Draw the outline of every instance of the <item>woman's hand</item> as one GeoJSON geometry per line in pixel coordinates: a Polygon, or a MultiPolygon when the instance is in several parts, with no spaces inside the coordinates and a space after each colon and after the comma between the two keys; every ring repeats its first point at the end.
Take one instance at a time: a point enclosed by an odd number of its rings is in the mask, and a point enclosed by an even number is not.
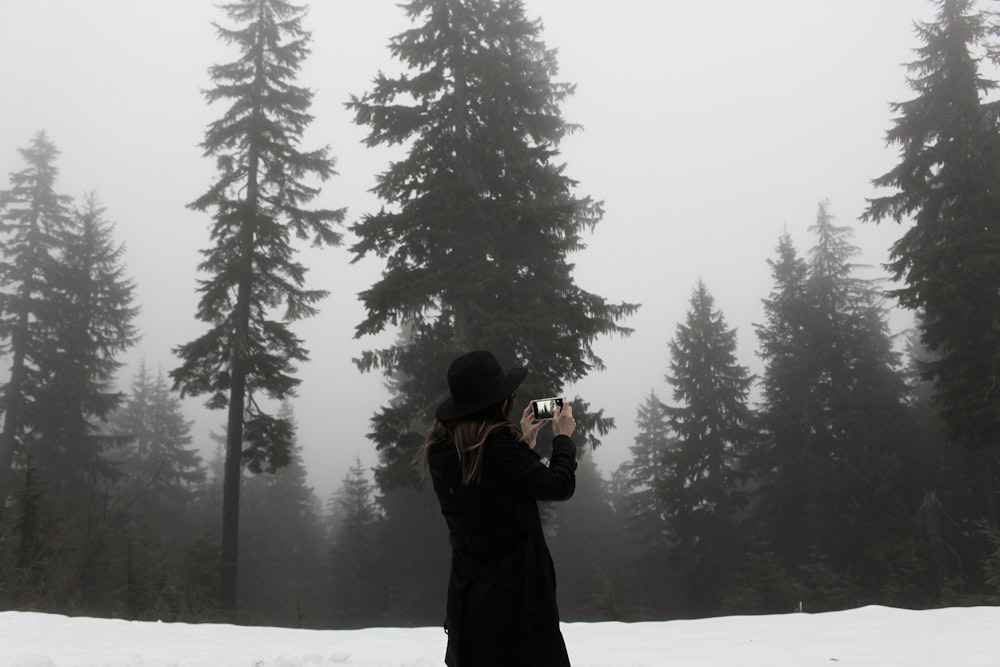
{"type": "Polygon", "coordinates": [[[563,398],[563,404],[561,408],[557,408],[556,414],[552,421],[553,423],[553,431],[554,435],[561,435],[572,436],[575,429],[576,423],[573,417],[571,405],[563,398]]]}
{"type": "Polygon", "coordinates": [[[549,419],[535,420],[534,413],[530,401],[522,413],[520,423],[522,434],[522,439],[530,448],[535,449],[537,434],[544,425],[553,420],[549,419]]]}

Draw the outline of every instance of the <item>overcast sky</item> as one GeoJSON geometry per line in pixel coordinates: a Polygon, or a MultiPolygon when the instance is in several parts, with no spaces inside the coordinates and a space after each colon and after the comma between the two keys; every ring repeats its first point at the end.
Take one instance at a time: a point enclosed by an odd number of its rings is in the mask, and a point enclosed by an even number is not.
{"type": "MultiPolygon", "coordinates": [[[[562,106],[565,119],[584,127],[561,146],[567,175],[579,181],[578,193],[605,201],[606,216],[575,261],[578,285],[614,301],[640,302],[641,312],[623,323],[637,330],[630,340],[604,339],[595,346],[609,367],[570,389],[617,419],[618,429],[607,437],[596,459],[606,472],[627,457],[637,407],[651,391],[669,400],[667,344],[685,315],[691,291],[701,277],[738,336],[742,363],[759,372],[753,324],[762,321],[761,301],[771,289],[767,262],[785,228],[806,252],[818,204],[826,198],[841,224],[851,224],[873,278],[903,228],[855,223],[873,192],[869,181],[895,164],[895,149],[886,149],[883,136],[892,123],[888,103],[909,98],[903,64],[913,59],[913,20],[933,18],[930,0],[722,0],[695,2],[668,0],[525,0],[527,16],[543,20],[545,44],[558,49],[561,81],[577,84],[577,94],[562,106]]],[[[226,18],[209,0],[0,0],[0,188],[8,187],[7,175],[24,167],[18,152],[42,129],[61,151],[58,190],[78,198],[95,190],[126,247],[126,262],[137,283],[142,341],[128,356],[121,380],[125,388],[139,359],[166,373],[178,363],[170,350],[205,331],[195,319],[197,266],[211,217],[186,209],[215,179],[214,165],[198,148],[207,124],[222,115],[223,107],[207,107],[200,91],[209,86],[208,66],[234,60],[238,53],[217,40],[210,22],[226,18]]],[[[319,316],[295,326],[312,353],[295,407],[311,482],[325,498],[355,458],[374,463],[373,446],[364,438],[370,414],[386,395],[379,375],[360,375],[350,359],[390,339],[353,340],[354,328],[365,314],[355,295],[376,281],[381,265],[373,259],[351,266],[348,250],[306,251],[310,287],[331,290],[319,316]]],[[[316,92],[305,149],[329,145],[340,175],[327,182],[317,206],[348,209],[348,224],[381,205],[368,191],[392,153],[360,144],[367,128],[355,126],[343,102],[367,90],[376,72],[398,73],[401,65],[389,58],[388,39],[410,25],[395,0],[315,0],[304,24],[313,34],[312,53],[298,81],[316,92]]],[[[205,444],[209,430],[221,431],[224,415],[198,409],[201,399],[190,399],[196,441],[205,444]]],[[[909,321],[902,313],[892,319],[897,331],[909,321]]],[[[4,359],[0,383],[10,375],[4,359]]]]}

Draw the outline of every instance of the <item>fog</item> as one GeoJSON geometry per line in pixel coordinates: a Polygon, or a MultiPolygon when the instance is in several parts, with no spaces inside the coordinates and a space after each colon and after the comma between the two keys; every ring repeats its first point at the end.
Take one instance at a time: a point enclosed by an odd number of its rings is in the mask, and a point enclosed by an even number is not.
{"type": "MultiPolygon", "coordinates": [[[[761,299],[771,290],[767,260],[786,228],[805,252],[819,201],[827,199],[840,224],[853,224],[868,276],[875,277],[901,227],[855,224],[873,190],[869,181],[887,170],[896,158],[882,138],[892,122],[888,102],[908,99],[903,63],[913,60],[913,19],[929,19],[933,8],[923,0],[775,0],[687,3],[646,0],[525,0],[527,15],[542,19],[546,45],[559,49],[560,80],[577,84],[577,92],[562,108],[566,120],[584,127],[561,146],[567,175],[579,181],[578,193],[605,201],[605,217],[575,260],[577,284],[612,301],[641,302],[641,311],[622,323],[636,330],[631,339],[601,339],[595,347],[608,368],[567,389],[618,420],[595,457],[606,473],[626,458],[637,407],[651,390],[669,400],[667,343],[685,314],[691,289],[702,278],[731,326],[738,329],[742,363],[759,372],[752,323],[762,321],[761,299]]],[[[199,91],[209,86],[208,67],[235,59],[237,53],[217,39],[210,22],[225,20],[221,11],[205,0],[179,0],[168,5],[147,0],[0,0],[0,167],[5,175],[24,166],[17,151],[40,129],[60,148],[58,191],[76,197],[95,190],[126,247],[127,270],[136,280],[142,341],[127,354],[119,382],[125,390],[139,361],[167,373],[179,363],[170,350],[204,331],[195,317],[198,252],[208,246],[209,216],[186,209],[215,179],[214,164],[198,148],[207,124],[221,115],[224,107],[208,107],[199,91]]],[[[311,353],[294,408],[311,485],[326,498],[356,458],[373,465],[374,447],[365,437],[370,415],[387,396],[380,375],[361,375],[351,358],[392,338],[354,340],[354,328],[365,315],[356,295],[373,283],[382,267],[373,259],[351,265],[349,232],[341,249],[303,250],[309,287],[331,291],[318,316],[294,326],[311,353]]],[[[343,102],[365,91],[379,69],[393,74],[402,68],[388,56],[387,40],[410,25],[395,0],[326,0],[315,2],[304,24],[313,34],[312,54],[298,80],[316,92],[304,147],[330,146],[339,174],[325,185],[316,207],[347,208],[347,225],[381,206],[369,190],[394,153],[361,145],[367,129],[355,125],[343,102]]],[[[196,397],[186,400],[197,443],[209,449],[209,432],[221,432],[225,414],[207,412],[196,397]]],[[[891,319],[898,332],[909,320],[900,312],[891,319]]],[[[9,366],[2,364],[0,382],[6,382],[9,366]]]]}

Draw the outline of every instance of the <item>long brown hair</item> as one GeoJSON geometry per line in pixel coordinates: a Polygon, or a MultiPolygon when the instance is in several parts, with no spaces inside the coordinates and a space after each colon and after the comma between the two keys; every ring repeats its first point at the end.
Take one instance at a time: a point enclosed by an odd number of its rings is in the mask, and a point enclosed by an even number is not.
{"type": "Polygon", "coordinates": [[[427,431],[424,441],[418,452],[417,461],[425,477],[429,469],[429,453],[432,445],[452,439],[462,466],[462,483],[467,484],[477,484],[481,479],[486,440],[497,430],[508,429],[519,438],[519,429],[510,420],[510,415],[513,408],[514,398],[513,393],[502,401],[474,414],[444,421],[435,420],[427,431]]]}

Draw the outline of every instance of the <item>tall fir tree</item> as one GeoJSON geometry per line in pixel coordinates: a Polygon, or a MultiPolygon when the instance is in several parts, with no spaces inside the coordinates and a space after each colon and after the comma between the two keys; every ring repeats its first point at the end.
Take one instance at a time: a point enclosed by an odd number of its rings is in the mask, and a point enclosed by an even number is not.
{"type": "Polygon", "coordinates": [[[245,473],[245,511],[241,515],[241,534],[247,538],[242,541],[240,595],[242,614],[256,623],[297,627],[317,627],[326,615],[331,602],[324,594],[322,583],[326,571],[324,554],[325,532],[321,517],[321,504],[312,488],[308,485],[300,447],[295,446],[290,464],[274,472],[245,473]]]}
{"type": "Polygon", "coordinates": [[[915,518],[916,530],[914,536],[926,565],[927,593],[928,605],[947,606],[969,603],[964,593],[976,591],[976,587],[969,575],[976,572],[977,557],[974,540],[969,539],[977,518],[981,517],[981,504],[975,482],[977,475],[966,452],[947,441],[942,420],[933,403],[933,384],[923,376],[922,367],[933,355],[920,343],[919,327],[908,332],[906,343],[906,374],[910,397],[909,407],[916,425],[916,436],[913,440],[914,455],[905,472],[912,495],[920,499],[915,518]]]}
{"type": "Polygon", "coordinates": [[[107,582],[104,557],[109,547],[107,538],[108,478],[113,470],[103,456],[113,439],[107,437],[104,420],[122,397],[113,387],[118,355],[136,341],[132,281],[124,275],[123,249],[113,241],[113,226],[92,194],[78,208],[72,207],[70,198],[54,193],[56,148],[41,132],[22,153],[29,167],[11,176],[12,188],[1,193],[5,260],[0,267],[2,335],[9,343],[12,375],[4,391],[4,431],[0,438],[3,508],[18,511],[15,539],[4,543],[18,543],[16,563],[20,573],[11,593],[27,604],[43,598],[49,606],[108,597],[99,588],[107,582]],[[23,492],[7,507],[15,472],[25,475],[23,492]]]}
{"type": "Polygon", "coordinates": [[[225,458],[226,438],[224,433],[211,431],[208,438],[213,444],[212,456],[205,458],[206,479],[198,488],[195,501],[189,510],[196,537],[195,542],[181,560],[182,577],[185,582],[185,595],[190,605],[189,612],[195,620],[225,621],[231,617],[231,613],[220,608],[221,568],[221,538],[222,526],[218,519],[219,509],[222,505],[225,470],[225,458]]]}
{"type": "Polygon", "coordinates": [[[978,8],[975,0],[935,0],[936,19],[915,24],[921,45],[915,49],[916,59],[908,65],[908,83],[916,97],[893,105],[894,125],[886,134],[887,144],[899,147],[899,162],[872,183],[891,193],[871,199],[862,220],[913,222],[892,248],[889,269],[905,284],[894,292],[903,306],[922,313],[919,325],[922,343],[934,356],[922,365],[923,376],[934,383],[934,394],[950,440],[976,452],[984,516],[997,527],[997,509],[994,477],[1000,469],[1000,366],[996,350],[1000,349],[1000,252],[1000,196],[996,188],[1000,173],[1000,128],[997,102],[985,101],[998,85],[981,74],[983,55],[996,49],[996,16],[978,8]]]}
{"type": "Polygon", "coordinates": [[[46,575],[47,593],[62,606],[75,603],[102,615],[111,611],[116,593],[110,584],[119,573],[114,555],[118,513],[114,506],[113,481],[119,473],[106,456],[123,442],[111,432],[107,420],[124,396],[115,386],[116,373],[123,363],[117,358],[139,338],[133,322],[138,309],[134,305],[134,281],[125,274],[124,247],[114,240],[114,227],[92,193],[74,211],[71,225],[62,232],[60,260],[53,273],[51,305],[57,313],[42,370],[45,382],[35,406],[37,438],[31,460],[41,485],[43,516],[48,520],[41,536],[56,555],[46,575]]]}
{"type": "Polygon", "coordinates": [[[813,608],[834,608],[874,601],[902,603],[900,599],[888,600],[885,582],[899,576],[910,553],[904,553],[916,506],[907,504],[900,472],[915,434],[905,404],[906,390],[887,326],[885,309],[877,282],[858,278],[851,260],[859,251],[850,243],[851,229],[836,225],[824,201],[811,228],[817,239],[807,263],[799,259],[786,236],[779,244],[779,259],[772,264],[776,287],[765,304],[766,323],[757,327],[765,369],[762,421],[765,441],[755,467],[761,486],[756,516],[766,544],[773,548],[779,565],[794,571],[813,608]]]}
{"type": "Polygon", "coordinates": [[[198,449],[192,446],[191,422],[184,418],[179,398],[171,390],[163,373],[152,375],[143,360],[133,375],[129,393],[122,405],[109,420],[114,433],[128,442],[117,455],[122,475],[115,491],[127,517],[122,538],[126,551],[124,596],[128,617],[135,619],[188,620],[185,600],[188,596],[182,570],[183,558],[193,546],[197,535],[195,507],[199,490],[205,479],[205,470],[198,449]]]}
{"type": "Polygon", "coordinates": [[[573,502],[552,504],[546,507],[549,517],[547,527],[560,593],[560,617],[568,621],[626,620],[626,610],[621,607],[621,584],[626,567],[620,543],[622,533],[611,504],[609,485],[602,477],[591,451],[584,451],[579,457],[573,502]]]}
{"type": "Polygon", "coordinates": [[[331,536],[330,543],[330,584],[328,602],[331,609],[331,621],[335,627],[361,627],[383,624],[382,614],[387,600],[387,578],[378,576],[385,558],[376,539],[380,512],[376,501],[374,483],[370,481],[360,460],[356,459],[342,481],[341,486],[330,499],[331,536]]]}
{"type": "Polygon", "coordinates": [[[774,504],[762,512],[775,520],[775,531],[770,538],[782,541],[774,546],[793,562],[800,562],[805,556],[793,541],[806,533],[808,517],[796,509],[804,506],[805,494],[809,493],[807,450],[805,446],[811,429],[810,418],[813,411],[813,380],[816,374],[812,343],[807,333],[813,329],[812,318],[813,313],[807,290],[808,268],[787,231],[778,240],[775,258],[768,260],[773,283],[772,291],[763,302],[765,323],[755,325],[759,346],[758,353],[766,367],[761,379],[761,411],[758,419],[762,430],[766,435],[766,444],[754,451],[751,466],[768,486],[766,501],[774,504]],[[785,528],[778,533],[777,526],[785,528]]]}
{"type": "Polygon", "coordinates": [[[153,377],[143,360],[132,378],[131,390],[123,405],[110,419],[116,433],[130,440],[123,457],[123,471],[128,478],[128,489],[123,492],[137,505],[143,521],[157,527],[155,532],[162,533],[168,522],[190,504],[197,488],[205,479],[205,469],[197,448],[192,446],[191,422],[185,418],[179,397],[171,390],[162,372],[153,377]]]}
{"type": "Polygon", "coordinates": [[[45,364],[46,381],[36,405],[39,437],[35,462],[44,478],[50,482],[49,492],[74,505],[79,497],[90,490],[99,476],[108,477],[113,472],[105,456],[109,449],[122,443],[109,432],[107,419],[124,398],[115,385],[116,373],[123,363],[117,358],[139,339],[133,321],[139,309],[134,305],[135,282],[126,275],[123,246],[115,242],[113,224],[106,219],[104,209],[93,194],[88,194],[72,216],[73,224],[62,232],[60,260],[53,274],[52,306],[59,314],[55,320],[45,364]]]}
{"type": "MultiPolygon", "coordinates": [[[[531,372],[522,389],[526,394],[551,395],[603,365],[592,346],[598,335],[630,333],[617,322],[635,310],[634,304],[612,304],[576,286],[568,256],[584,247],[581,233],[599,223],[603,207],[588,197],[578,197],[558,158],[560,141],[575,128],[563,120],[559,108],[574,87],[552,81],[557,72],[555,52],[543,45],[540,22],[526,19],[520,0],[412,0],[402,5],[415,27],[392,38],[390,50],[412,72],[392,78],[379,73],[371,91],[350,101],[357,123],[368,126],[367,146],[407,144],[407,155],[379,175],[374,191],[387,206],[351,227],[360,239],[353,248],[357,260],[372,254],[387,261],[381,279],[361,294],[368,315],[355,332],[359,338],[405,323],[413,334],[407,342],[364,353],[357,361],[362,371],[380,370],[398,381],[398,401],[375,416],[371,434],[383,456],[383,486],[417,483],[410,463],[435,408],[448,394],[443,370],[458,353],[477,348],[491,349],[505,365],[526,365],[531,372]]],[[[582,403],[573,408],[595,444],[598,432],[610,425],[598,414],[588,417],[582,403]]]]}
{"type": "Polygon", "coordinates": [[[0,507],[5,506],[4,499],[13,493],[15,481],[12,468],[24,471],[27,465],[25,458],[31,448],[29,440],[38,434],[32,430],[38,419],[32,412],[43,383],[41,367],[56,316],[51,295],[53,276],[59,261],[60,246],[65,230],[72,225],[71,197],[58,194],[55,188],[58,171],[56,163],[59,151],[43,131],[33,137],[29,146],[19,151],[26,167],[10,175],[10,188],[0,192],[0,234],[2,234],[0,272],[0,350],[9,357],[10,369],[9,379],[3,387],[3,429],[0,435],[0,507]]]}
{"type": "Polygon", "coordinates": [[[692,294],[685,322],[678,324],[676,333],[669,345],[671,354],[670,369],[667,379],[673,387],[674,406],[666,406],[667,425],[677,444],[663,453],[664,480],[658,492],[662,500],[671,546],[668,560],[683,597],[680,611],[686,615],[705,615],[717,613],[729,583],[726,579],[735,568],[739,551],[735,521],[736,513],[746,505],[745,483],[747,475],[744,459],[753,442],[752,413],[747,404],[752,378],[747,368],[737,363],[736,329],[728,329],[722,312],[715,309],[714,300],[704,283],[699,281],[692,294]]]}
{"type": "Polygon", "coordinates": [[[344,211],[305,208],[320,192],[308,179],[325,180],[334,174],[334,163],[326,148],[305,152],[298,145],[310,121],[311,91],[295,84],[295,78],[308,51],[309,33],[302,28],[303,8],[281,0],[240,0],[221,7],[237,28],[216,27],[220,39],[237,45],[242,55],[237,61],[209,68],[214,87],[205,92],[208,102],[230,101],[226,114],[209,126],[202,144],[207,156],[215,157],[220,176],[217,182],[190,206],[199,211],[213,210],[212,247],[206,250],[200,269],[211,276],[201,282],[198,318],[209,324],[208,333],[175,349],[183,364],[170,373],[177,388],[187,395],[208,395],[209,408],[228,408],[222,544],[222,607],[236,615],[240,475],[244,464],[255,470],[280,468],[291,460],[292,425],[268,412],[265,398],[281,401],[293,395],[297,386],[296,365],[309,357],[302,341],[289,328],[290,323],[314,314],[324,291],[305,289],[306,268],[294,259],[293,238],[320,246],[338,245],[342,236],[332,226],[343,219],[344,211]]]}
{"type": "Polygon", "coordinates": [[[626,610],[632,617],[661,618],[667,613],[667,604],[676,594],[672,586],[673,580],[663,565],[667,556],[667,508],[664,503],[662,491],[668,482],[665,461],[668,451],[677,445],[669,430],[666,406],[652,390],[637,410],[635,423],[638,430],[627,460],[620,466],[616,476],[620,481],[621,506],[619,512],[622,517],[625,543],[632,556],[628,573],[623,579],[623,594],[627,600],[626,610]]]}
{"type": "Polygon", "coordinates": [[[178,396],[171,390],[163,373],[151,374],[143,360],[133,376],[130,392],[122,406],[110,419],[114,432],[129,441],[121,456],[124,479],[120,493],[125,497],[137,524],[150,534],[152,542],[167,551],[176,550],[182,537],[176,530],[183,524],[177,520],[193,505],[198,487],[205,481],[205,470],[198,449],[192,445],[191,422],[185,418],[178,396]]]}

